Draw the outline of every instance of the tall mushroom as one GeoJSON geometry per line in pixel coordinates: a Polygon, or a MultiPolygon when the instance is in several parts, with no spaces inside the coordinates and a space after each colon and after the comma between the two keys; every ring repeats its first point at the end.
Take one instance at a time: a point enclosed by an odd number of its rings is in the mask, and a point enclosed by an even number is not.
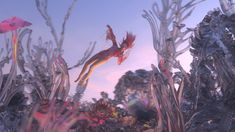
{"type": "Polygon", "coordinates": [[[13,60],[16,64],[17,61],[17,57],[16,59],[17,56],[18,38],[17,28],[18,29],[28,26],[33,25],[29,22],[25,21],[20,18],[14,16],[14,17],[9,18],[5,20],[0,23],[0,33],[5,33],[11,31],[12,33],[12,44],[13,50],[12,54],[13,60]]]}
{"type": "MultiPolygon", "coordinates": [[[[0,23],[0,33],[5,33],[11,31],[12,35],[12,58],[13,60],[9,74],[4,86],[1,90],[0,93],[0,106],[5,105],[6,105],[10,97],[11,92],[12,93],[11,89],[12,81],[15,79],[17,72],[16,68],[17,64],[17,60],[18,40],[18,36],[17,29],[19,29],[23,27],[29,26],[32,24],[28,22],[16,17],[12,17],[12,18],[7,19],[1,22],[0,23]]],[[[1,85],[0,88],[2,87],[1,85]]]]}

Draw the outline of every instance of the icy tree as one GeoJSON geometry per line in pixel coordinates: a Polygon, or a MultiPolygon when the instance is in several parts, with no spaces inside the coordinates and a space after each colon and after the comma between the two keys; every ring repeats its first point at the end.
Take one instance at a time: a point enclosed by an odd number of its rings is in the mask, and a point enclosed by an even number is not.
{"type": "Polygon", "coordinates": [[[188,40],[190,36],[190,32],[195,29],[187,28],[185,29],[186,24],[185,26],[184,22],[192,13],[196,5],[205,0],[190,0],[186,2],[187,1],[179,0],[161,0],[161,5],[158,3],[154,3],[152,6],[152,10],[148,11],[144,10],[144,14],[142,16],[149,22],[152,32],[153,40],[153,44],[154,48],[158,54],[158,60],[159,62],[162,58],[166,60],[169,66],[170,70],[172,66],[170,66],[174,61],[177,57],[189,49],[190,45],[186,44],[183,49],[178,50],[179,47],[184,44],[188,40]]]}
{"type": "MultiPolygon", "coordinates": [[[[234,82],[232,81],[234,77],[234,28],[234,9],[232,1],[222,0],[220,2],[223,13],[218,9],[209,12],[195,30],[190,42],[191,46],[190,52],[193,54],[193,61],[191,65],[192,68],[189,75],[183,69],[172,78],[172,76],[167,69],[166,61],[159,61],[159,70],[153,66],[153,72],[152,81],[150,84],[153,98],[156,98],[155,103],[158,115],[158,125],[154,130],[163,131],[188,131],[192,132],[197,131],[234,131],[234,106],[234,82]],[[174,85],[176,82],[180,83],[178,92],[174,89],[174,85]]],[[[166,58],[160,53],[161,57],[166,58]]],[[[180,67],[179,63],[175,63],[180,67]]]]}
{"type": "MultiPolygon", "coordinates": [[[[16,39],[12,37],[12,42],[6,39],[5,43],[5,52],[1,51],[1,55],[6,54],[5,56],[1,57],[0,66],[0,102],[1,100],[0,109],[1,109],[0,116],[0,130],[5,131],[17,131],[15,130],[22,120],[27,120],[28,115],[31,111],[32,107],[36,104],[42,102],[46,100],[51,100],[55,99],[65,100],[68,96],[68,92],[70,88],[69,81],[68,67],[65,61],[62,56],[62,48],[66,26],[66,22],[68,19],[75,4],[76,0],[72,4],[69,8],[62,24],[62,30],[60,34],[60,38],[57,38],[57,35],[50,18],[47,12],[47,1],[36,1],[38,10],[46,21],[52,32],[55,42],[56,46],[54,47],[53,41],[44,41],[41,37],[34,45],[31,38],[32,30],[27,28],[16,32],[18,34],[16,39]],[[8,74],[3,74],[2,69],[4,68],[5,64],[9,64],[10,70],[8,74]],[[9,44],[14,42],[18,47],[14,47],[9,44]],[[18,68],[17,70],[16,65],[18,68]]],[[[94,44],[91,44],[85,53],[84,57],[81,59],[75,67],[83,64],[91,54],[94,48],[94,44]]],[[[6,34],[6,38],[9,36],[6,34]]]]}
{"type": "Polygon", "coordinates": [[[153,73],[152,78],[149,85],[152,94],[152,98],[156,101],[154,103],[157,110],[158,116],[158,124],[157,131],[178,131],[176,132],[184,131],[184,120],[182,112],[180,107],[181,107],[183,89],[187,83],[187,85],[191,83],[188,75],[184,70],[176,59],[180,55],[182,54],[190,48],[190,44],[185,43],[190,39],[190,34],[194,29],[190,28],[186,28],[184,22],[192,13],[196,5],[205,0],[191,0],[187,1],[179,0],[161,0],[161,6],[157,3],[153,3],[152,10],[148,11],[145,10],[143,16],[149,23],[152,31],[153,41],[154,48],[158,54],[158,65],[159,71],[153,64],[153,73]],[[172,69],[173,67],[181,70],[173,76],[172,69]],[[178,90],[176,90],[175,84],[179,84],[178,90]],[[187,44],[186,46],[182,46],[183,44],[187,44]]]}
{"type": "MultiPolygon", "coordinates": [[[[68,94],[70,87],[68,69],[68,67],[65,61],[62,56],[63,50],[62,52],[62,48],[64,40],[65,31],[66,27],[66,23],[69,18],[74,7],[77,1],[78,0],[73,0],[72,4],[71,5],[68,9],[63,21],[62,26],[62,30],[58,36],[57,32],[52,22],[52,20],[47,11],[47,7],[48,1],[46,0],[36,0],[36,5],[38,10],[45,21],[48,27],[50,28],[52,36],[53,36],[56,47],[53,51],[51,60],[50,61],[50,67],[49,65],[51,71],[50,72],[52,75],[52,80],[51,93],[49,98],[51,99],[55,96],[56,96],[61,99],[65,99],[68,95],[68,94]]],[[[82,60],[79,61],[77,65],[73,66],[75,67],[80,65],[84,63],[86,59],[90,56],[92,51],[93,51],[95,45],[93,44],[94,45],[89,45],[93,48],[89,48],[84,55],[85,55],[82,60]]]]}

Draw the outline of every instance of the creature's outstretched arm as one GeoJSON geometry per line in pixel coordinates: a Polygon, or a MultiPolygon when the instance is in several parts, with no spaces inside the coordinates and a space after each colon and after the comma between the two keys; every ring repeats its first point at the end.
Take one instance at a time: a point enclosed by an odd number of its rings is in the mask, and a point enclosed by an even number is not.
{"type": "Polygon", "coordinates": [[[119,65],[127,59],[127,55],[126,55],[123,53],[121,53],[118,57],[117,64],[119,65]]]}
{"type": "Polygon", "coordinates": [[[110,25],[107,25],[108,30],[106,32],[106,40],[111,40],[113,44],[113,45],[118,46],[117,41],[116,43],[116,38],[110,25]]]}

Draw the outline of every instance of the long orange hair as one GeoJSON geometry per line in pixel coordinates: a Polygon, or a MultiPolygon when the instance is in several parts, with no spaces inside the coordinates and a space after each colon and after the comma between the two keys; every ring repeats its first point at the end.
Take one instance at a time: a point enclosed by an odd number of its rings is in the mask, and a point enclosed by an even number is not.
{"type": "Polygon", "coordinates": [[[121,44],[121,47],[125,46],[127,48],[125,49],[132,48],[134,45],[135,37],[136,36],[131,33],[129,33],[127,32],[125,40],[124,38],[121,44]]]}

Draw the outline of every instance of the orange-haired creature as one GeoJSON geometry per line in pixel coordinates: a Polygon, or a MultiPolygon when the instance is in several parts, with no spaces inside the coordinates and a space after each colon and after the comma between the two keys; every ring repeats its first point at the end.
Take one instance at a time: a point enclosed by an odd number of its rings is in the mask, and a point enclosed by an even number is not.
{"type": "Polygon", "coordinates": [[[95,68],[100,65],[103,64],[113,57],[117,57],[117,62],[119,65],[127,58],[127,54],[124,53],[129,49],[132,48],[134,44],[135,36],[132,34],[127,32],[126,37],[126,39],[125,37],[120,45],[117,44],[115,35],[114,34],[111,27],[108,24],[107,26],[108,30],[107,31],[106,40],[111,40],[113,45],[111,47],[96,54],[87,61],[84,66],[78,78],[77,78],[75,82],[77,82],[77,80],[80,84],[84,84],[88,79],[95,68]],[[86,70],[87,72],[85,75],[86,70]],[[88,68],[88,71],[87,70],[88,68]]]}

